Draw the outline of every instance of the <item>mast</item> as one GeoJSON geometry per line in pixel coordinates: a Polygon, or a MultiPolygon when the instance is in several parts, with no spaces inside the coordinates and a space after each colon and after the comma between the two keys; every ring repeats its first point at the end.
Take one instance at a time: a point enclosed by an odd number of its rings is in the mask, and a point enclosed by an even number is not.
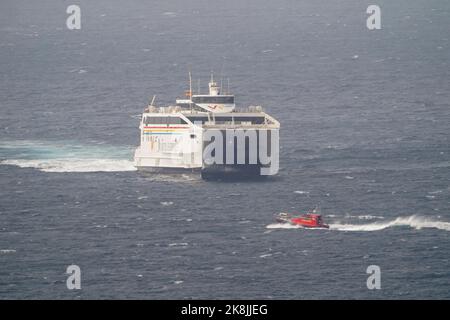
{"type": "Polygon", "coordinates": [[[189,92],[191,96],[192,94],[192,78],[190,70],[189,72],[189,92]]]}
{"type": "Polygon", "coordinates": [[[189,72],[189,92],[190,106],[190,110],[192,114],[192,78],[190,70],[189,72]]]}

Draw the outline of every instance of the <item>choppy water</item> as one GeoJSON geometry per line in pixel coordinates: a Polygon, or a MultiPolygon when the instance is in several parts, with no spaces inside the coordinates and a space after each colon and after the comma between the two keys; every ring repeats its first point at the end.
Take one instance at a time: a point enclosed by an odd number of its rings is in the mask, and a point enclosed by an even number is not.
{"type": "Polygon", "coordinates": [[[70,31],[65,28],[67,2],[53,1],[7,1],[0,3],[0,298],[345,298],[450,298],[450,147],[449,62],[450,6],[448,1],[377,1],[382,9],[382,30],[369,32],[365,25],[367,6],[373,3],[362,1],[226,1],[216,7],[209,1],[192,1],[188,8],[184,1],[129,1],[126,6],[116,1],[78,1],[82,11],[82,30],[70,31]],[[157,104],[171,103],[186,87],[189,67],[204,88],[211,69],[229,78],[240,105],[261,104],[281,122],[281,170],[277,177],[261,182],[205,182],[194,176],[147,176],[133,170],[132,151],[139,141],[137,118],[151,95],[157,94],[157,104]],[[318,204],[331,230],[307,230],[275,224],[273,215],[281,211],[306,210],[318,204]],[[82,267],[82,291],[67,291],[65,268],[72,263],[82,267]],[[366,267],[379,264],[382,274],[382,290],[366,289],[366,267]]]}

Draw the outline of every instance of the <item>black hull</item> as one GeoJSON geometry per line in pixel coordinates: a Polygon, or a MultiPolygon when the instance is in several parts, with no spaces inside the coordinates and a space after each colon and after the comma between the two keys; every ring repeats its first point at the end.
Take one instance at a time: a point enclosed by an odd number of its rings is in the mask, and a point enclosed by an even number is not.
{"type": "Polygon", "coordinates": [[[259,180],[264,179],[268,176],[261,175],[261,165],[213,165],[202,168],[201,173],[202,178],[206,180],[231,180],[235,181],[244,180],[259,180]]]}
{"type": "Polygon", "coordinates": [[[268,176],[261,176],[260,171],[261,167],[258,165],[219,165],[217,166],[210,166],[203,168],[176,168],[154,167],[137,167],[139,172],[151,174],[172,175],[193,174],[198,176],[205,180],[234,181],[244,181],[263,180],[268,176]]]}
{"type": "Polygon", "coordinates": [[[200,174],[201,170],[201,168],[180,168],[160,167],[137,167],[137,170],[143,172],[161,174],[181,174],[192,173],[196,173],[200,174]]]}

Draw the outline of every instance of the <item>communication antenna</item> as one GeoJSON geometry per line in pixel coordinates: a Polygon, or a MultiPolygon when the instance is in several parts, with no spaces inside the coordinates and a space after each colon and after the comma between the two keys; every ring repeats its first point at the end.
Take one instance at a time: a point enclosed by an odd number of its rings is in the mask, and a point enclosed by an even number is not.
{"type": "Polygon", "coordinates": [[[191,96],[192,94],[192,78],[190,70],[189,72],[189,92],[191,96]]]}
{"type": "Polygon", "coordinates": [[[200,79],[198,79],[197,82],[197,93],[200,94],[200,79]]]}
{"type": "Polygon", "coordinates": [[[150,103],[150,106],[153,106],[154,104],[155,98],[156,100],[156,95],[153,95],[152,99],[150,103]]]}
{"type": "Polygon", "coordinates": [[[229,96],[230,92],[230,80],[231,79],[227,78],[227,93],[229,96]]]}
{"type": "Polygon", "coordinates": [[[190,69],[188,73],[189,75],[189,90],[185,90],[185,96],[189,98],[190,100],[192,96],[192,78],[190,69]]]}
{"type": "Polygon", "coordinates": [[[222,95],[223,89],[223,77],[225,65],[225,59],[222,63],[222,65],[220,75],[220,81],[221,79],[220,86],[220,91],[222,95]]]}
{"type": "Polygon", "coordinates": [[[190,110],[192,114],[192,78],[190,70],[189,72],[189,92],[190,106],[190,110]]]}

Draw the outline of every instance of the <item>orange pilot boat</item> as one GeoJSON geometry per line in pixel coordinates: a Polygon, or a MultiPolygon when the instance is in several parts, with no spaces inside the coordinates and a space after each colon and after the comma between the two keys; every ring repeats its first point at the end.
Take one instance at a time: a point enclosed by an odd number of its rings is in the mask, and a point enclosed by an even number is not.
{"type": "Polygon", "coordinates": [[[324,223],[321,215],[316,213],[316,210],[313,210],[311,213],[296,215],[288,213],[281,213],[276,216],[276,221],[282,223],[289,223],[289,224],[303,227],[308,228],[321,228],[328,229],[330,226],[324,223]]]}

